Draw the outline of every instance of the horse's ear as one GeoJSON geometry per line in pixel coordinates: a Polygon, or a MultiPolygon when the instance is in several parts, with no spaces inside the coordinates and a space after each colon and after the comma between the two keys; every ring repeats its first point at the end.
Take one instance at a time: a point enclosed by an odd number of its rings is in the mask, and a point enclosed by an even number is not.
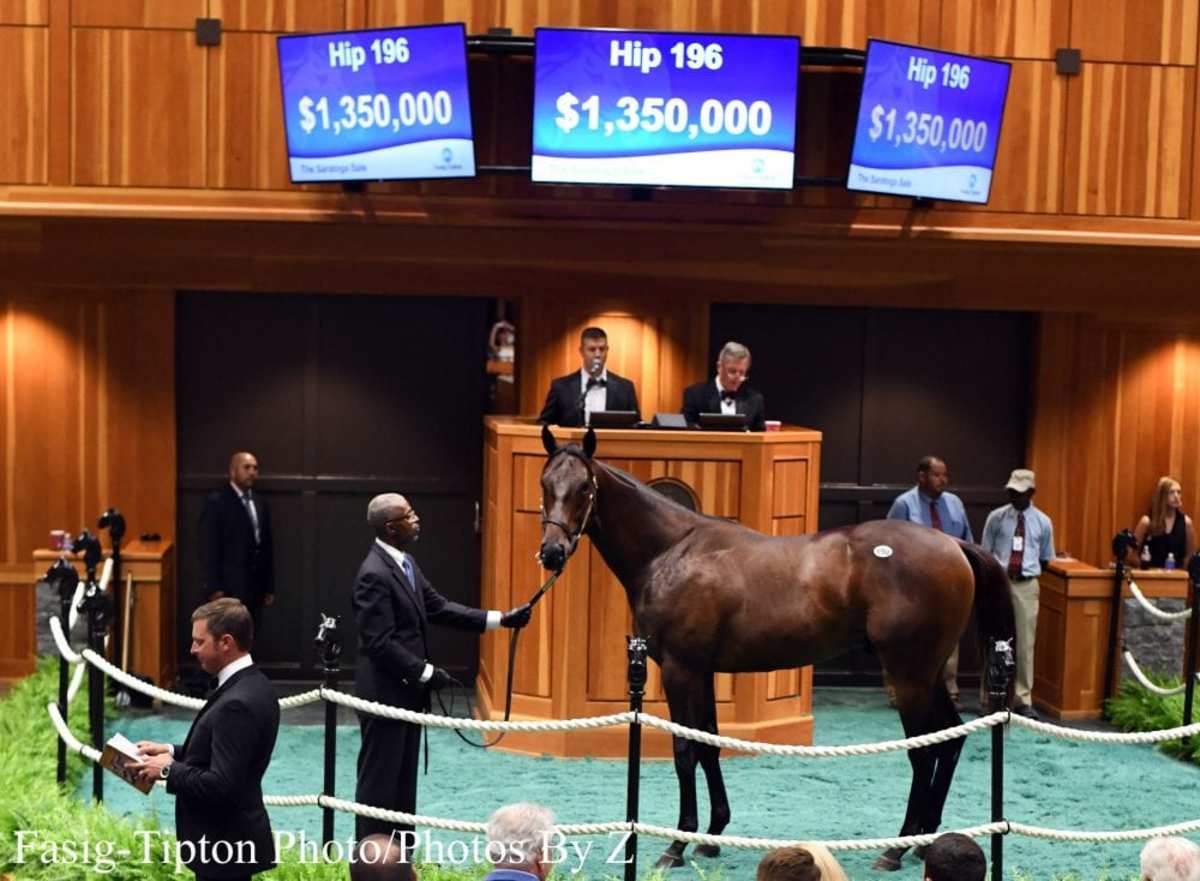
{"type": "Polygon", "coordinates": [[[596,449],[597,443],[595,431],[590,427],[583,438],[583,452],[588,459],[591,459],[596,449]]]}
{"type": "Polygon", "coordinates": [[[549,456],[553,456],[556,452],[558,448],[556,440],[548,425],[543,425],[541,436],[544,448],[549,456]]]}

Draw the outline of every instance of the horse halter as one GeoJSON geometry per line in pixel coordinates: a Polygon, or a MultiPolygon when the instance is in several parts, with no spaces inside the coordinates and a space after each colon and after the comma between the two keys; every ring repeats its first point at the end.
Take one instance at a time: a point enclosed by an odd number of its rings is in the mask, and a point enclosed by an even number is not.
{"type": "MultiPolygon", "coordinates": [[[[568,539],[569,543],[567,554],[568,559],[572,556],[582,535],[586,530],[594,509],[598,491],[598,484],[595,472],[587,458],[580,452],[573,448],[562,447],[554,455],[564,454],[577,458],[584,464],[589,476],[590,490],[587,507],[578,529],[572,530],[563,522],[547,517],[543,503],[539,506],[542,526],[549,524],[558,527],[568,539]]],[[[540,562],[540,550],[537,555],[540,562]]]]}

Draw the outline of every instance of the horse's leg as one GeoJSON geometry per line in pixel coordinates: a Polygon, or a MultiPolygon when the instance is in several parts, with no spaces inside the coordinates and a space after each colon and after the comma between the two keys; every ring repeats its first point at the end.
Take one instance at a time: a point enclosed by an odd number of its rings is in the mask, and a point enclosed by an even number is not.
{"type": "MultiPolygon", "coordinates": [[[[707,831],[709,835],[720,835],[728,825],[731,814],[729,804],[719,760],[721,748],[698,743],[693,746],[698,751],[700,763],[705,775],[710,801],[710,824],[707,831]]],[[[705,715],[703,730],[716,734],[718,730],[713,677],[708,676],[704,704],[705,715]]],[[[717,857],[720,853],[720,845],[701,844],[694,847],[694,853],[699,856],[708,857],[717,857]]]]}
{"type": "MultiPolygon", "coordinates": [[[[932,749],[936,758],[936,766],[932,781],[926,813],[921,823],[921,833],[935,832],[941,823],[943,810],[961,751],[966,739],[961,737],[936,745],[932,749]]],[[[931,732],[959,725],[962,721],[943,683],[939,681],[935,687],[931,732]]],[[[923,847],[914,850],[915,855],[922,856],[924,851],[923,847]]]]}
{"type": "MultiPolygon", "coordinates": [[[[703,695],[703,675],[693,671],[664,654],[661,666],[663,687],[667,697],[671,719],[678,724],[696,728],[702,727],[703,719],[700,709],[703,695]]],[[[677,828],[686,832],[695,832],[698,828],[698,808],[695,770],[698,758],[697,744],[687,739],[672,736],[674,760],[680,791],[680,813],[677,828]]],[[[683,856],[687,843],[677,840],[671,842],[657,862],[656,869],[674,868],[684,865],[683,856]]]]}
{"type": "MultiPolygon", "coordinates": [[[[919,834],[925,816],[936,763],[935,757],[930,747],[908,750],[908,756],[912,770],[912,778],[905,817],[899,835],[904,836],[919,834]]],[[[905,735],[910,737],[930,732],[930,721],[931,693],[928,686],[896,682],[897,703],[905,735]]],[[[896,871],[901,867],[901,859],[908,847],[891,847],[878,857],[872,867],[878,870],[896,871]]]]}

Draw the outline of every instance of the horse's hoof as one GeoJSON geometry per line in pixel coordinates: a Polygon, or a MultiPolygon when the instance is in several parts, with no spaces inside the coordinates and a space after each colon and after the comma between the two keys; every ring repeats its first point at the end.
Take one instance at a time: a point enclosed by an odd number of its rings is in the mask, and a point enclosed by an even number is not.
{"type": "Polygon", "coordinates": [[[903,851],[895,849],[889,849],[879,856],[873,864],[872,868],[877,871],[898,871],[901,867],[901,859],[903,851]]]}
{"type": "Polygon", "coordinates": [[[719,845],[699,844],[694,847],[694,854],[698,856],[709,858],[714,858],[720,855],[721,850],[719,845]]]}
{"type": "Polygon", "coordinates": [[[655,870],[665,870],[680,867],[684,865],[682,854],[675,854],[670,851],[666,851],[660,857],[655,865],[655,870]]]}

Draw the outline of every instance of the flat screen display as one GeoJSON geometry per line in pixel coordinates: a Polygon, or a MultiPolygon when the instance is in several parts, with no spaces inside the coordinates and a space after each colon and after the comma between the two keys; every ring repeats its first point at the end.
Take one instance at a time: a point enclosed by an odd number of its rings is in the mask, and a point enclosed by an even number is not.
{"type": "Polygon", "coordinates": [[[977,203],[988,201],[1011,69],[1008,63],[871,39],[868,45],[864,81],[847,184],[850,190],[977,203]]]}
{"type": "Polygon", "coordinates": [[[465,26],[456,24],[279,37],[277,42],[290,174],[292,182],[349,181],[474,177],[475,161],[466,64],[465,26]]]}
{"type": "Polygon", "coordinates": [[[543,183],[790,189],[793,185],[800,41],[798,37],[540,28],[535,31],[535,82],[533,123],[532,180],[543,183]]]}

